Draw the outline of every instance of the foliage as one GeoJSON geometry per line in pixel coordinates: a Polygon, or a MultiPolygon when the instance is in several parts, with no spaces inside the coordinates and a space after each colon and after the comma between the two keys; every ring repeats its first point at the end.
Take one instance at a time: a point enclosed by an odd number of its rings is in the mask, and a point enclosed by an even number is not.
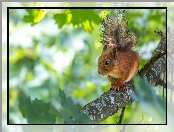
{"type": "MultiPolygon", "coordinates": [[[[51,114],[49,111],[51,107],[50,108],[50,103],[45,103],[41,100],[38,100],[37,98],[33,101],[31,101],[30,97],[26,98],[19,96],[19,108],[24,118],[26,118],[28,123],[31,124],[55,124],[56,122],[56,115],[52,114],[54,112],[52,109],[51,114]]],[[[67,98],[64,92],[60,89],[58,95],[60,99],[61,107],[58,112],[59,112],[61,116],[65,119],[66,123],[71,124],[84,124],[90,123],[90,121],[89,116],[83,113],[79,112],[78,108],[74,103],[70,97],[67,98]]]]}
{"type": "Polygon", "coordinates": [[[67,98],[64,92],[60,89],[59,88],[59,93],[60,101],[62,108],[61,106],[60,112],[64,119],[65,119],[66,123],[71,124],[88,124],[90,123],[90,119],[88,115],[84,114],[83,112],[79,112],[78,108],[74,103],[71,98],[67,97],[69,98],[67,98]]]}
{"type": "Polygon", "coordinates": [[[42,11],[44,10],[38,9],[26,9],[26,10],[28,13],[28,15],[26,15],[23,17],[23,21],[27,23],[30,23],[31,22],[33,26],[36,22],[37,23],[40,22],[45,16],[44,12],[42,11]]]}
{"type": "MultiPolygon", "coordinates": [[[[17,122],[16,118],[23,122],[19,109],[23,117],[27,119],[28,123],[62,123],[65,121],[69,123],[90,123],[87,116],[78,112],[84,105],[100,96],[104,92],[108,90],[110,84],[105,77],[100,76],[97,72],[97,60],[102,50],[102,45],[99,41],[100,34],[99,29],[101,10],[90,9],[86,10],[81,9],[77,10],[42,10],[30,9],[24,10],[14,9],[10,9],[9,20],[9,36],[9,92],[10,110],[9,114],[10,119],[10,123],[15,124],[17,122]],[[37,111],[43,108],[44,116],[37,111]],[[57,86],[61,89],[57,93],[57,86]],[[43,120],[36,120],[35,116],[43,120]],[[21,92],[22,97],[18,96],[21,92]]],[[[160,37],[153,32],[156,30],[160,30],[165,31],[165,11],[161,11],[160,9],[146,10],[135,10],[131,9],[129,12],[129,29],[136,32],[139,37],[139,41],[138,45],[135,49],[140,53],[141,59],[141,63],[139,69],[148,61],[160,37]]],[[[122,123],[136,123],[141,119],[139,119],[142,114],[142,109],[134,103],[131,105],[127,106],[124,118],[122,123]],[[136,110],[136,114],[131,114],[131,113],[136,110]],[[130,119],[131,115],[135,116],[130,119]]],[[[118,117],[119,112],[101,123],[115,123],[115,121],[118,117]]],[[[154,123],[152,122],[148,122],[150,115],[145,115],[144,122],[142,123],[154,123]]],[[[154,94],[156,95],[159,91],[155,90],[154,94]]],[[[158,100],[162,104],[163,100],[158,100]]],[[[152,100],[155,98],[151,98],[148,100],[152,100]]]]}
{"type": "Polygon", "coordinates": [[[82,10],[79,9],[75,9],[69,10],[68,9],[63,12],[65,13],[59,14],[55,14],[53,17],[58,25],[59,28],[62,28],[64,24],[71,24],[75,27],[76,27],[80,24],[82,24],[84,29],[87,31],[92,32],[93,28],[92,26],[92,22],[93,22],[98,25],[100,21],[100,19],[98,15],[96,14],[94,10],[90,9],[82,10]]]}
{"type": "Polygon", "coordinates": [[[19,108],[24,118],[26,118],[28,123],[31,124],[54,124],[56,122],[55,115],[49,113],[49,109],[50,105],[49,103],[44,103],[43,101],[36,99],[33,101],[31,101],[30,97],[26,98],[26,99],[22,97],[19,97],[19,108]]]}
{"type": "Polygon", "coordinates": [[[165,124],[166,122],[166,99],[163,98],[158,95],[156,95],[156,93],[152,86],[151,86],[144,80],[139,77],[134,78],[137,89],[137,91],[136,93],[132,93],[132,97],[133,97],[135,101],[138,101],[144,113],[145,113],[152,116],[153,122],[156,123],[161,124],[165,124]]]}

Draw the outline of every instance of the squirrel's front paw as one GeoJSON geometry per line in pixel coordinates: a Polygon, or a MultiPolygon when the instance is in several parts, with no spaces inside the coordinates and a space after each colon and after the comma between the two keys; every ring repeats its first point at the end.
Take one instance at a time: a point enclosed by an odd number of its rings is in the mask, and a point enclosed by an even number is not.
{"type": "Polygon", "coordinates": [[[119,87],[115,85],[113,85],[113,87],[112,85],[110,89],[113,90],[119,91],[121,87],[119,87]]]}
{"type": "Polygon", "coordinates": [[[122,91],[124,91],[125,92],[128,88],[129,87],[125,84],[124,83],[121,87],[122,91]]]}
{"type": "Polygon", "coordinates": [[[113,90],[116,90],[117,91],[121,90],[125,92],[128,88],[129,87],[125,84],[124,84],[120,86],[112,85],[114,86],[111,86],[112,91],[113,90]]]}

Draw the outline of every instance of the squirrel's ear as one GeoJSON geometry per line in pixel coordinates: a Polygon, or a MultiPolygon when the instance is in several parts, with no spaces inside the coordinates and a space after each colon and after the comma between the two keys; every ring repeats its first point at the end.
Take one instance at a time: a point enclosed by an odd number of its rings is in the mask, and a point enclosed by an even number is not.
{"type": "Polygon", "coordinates": [[[114,59],[116,59],[116,53],[117,49],[115,48],[113,48],[113,51],[114,59]]]}
{"type": "Polygon", "coordinates": [[[105,51],[107,49],[107,45],[104,45],[103,47],[103,51],[105,51]]]}

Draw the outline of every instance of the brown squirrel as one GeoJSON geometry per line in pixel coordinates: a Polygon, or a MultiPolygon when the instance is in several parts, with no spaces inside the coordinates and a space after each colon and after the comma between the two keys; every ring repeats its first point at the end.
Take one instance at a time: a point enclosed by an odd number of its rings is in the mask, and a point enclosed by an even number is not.
{"type": "Polygon", "coordinates": [[[102,75],[106,75],[108,79],[111,83],[111,89],[115,90],[119,90],[120,89],[124,91],[126,91],[128,87],[125,83],[126,82],[130,81],[132,78],[136,73],[138,69],[140,60],[138,52],[132,50],[134,49],[132,49],[137,43],[137,38],[134,33],[128,31],[127,28],[127,24],[125,19],[123,18],[119,20],[119,19],[112,14],[109,14],[102,22],[104,29],[100,29],[102,30],[102,37],[103,49],[102,53],[99,58],[98,61],[98,73],[102,75]]]}

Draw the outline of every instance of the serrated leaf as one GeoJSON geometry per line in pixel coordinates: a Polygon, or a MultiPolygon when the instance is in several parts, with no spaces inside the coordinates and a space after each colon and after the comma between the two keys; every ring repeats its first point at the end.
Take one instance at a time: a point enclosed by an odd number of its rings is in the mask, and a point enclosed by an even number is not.
{"type": "Polygon", "coordinates": [[[75,27],[80,26],[78,25],[82,25],[84,29],[85,30],[91,32],[92,32],[93,27],[92,26],[92,22],[96,24],[97,26],[100,22],[100,18],[99,15],[94,11],[96,10],[90,9],[73,9],[71,10],[65,10],[65,12],[61,14],[57,14],[53,16],[53,17],[58,25],[59,28],[62,28],[64,24],[71,24],[75,27]]]}
{"type": "Polygon", "coordinates": [[[61,105],[65,108],[70,110],[69,113],[73,115],[73,116],[78,115],[79,112],[78,111],[77,107],[74,103],[71,98],[67,97],[69,98],[67,98],[64,92],[62,91],[64,90],[59,89],[59,96],[61,100],[61,105]]]}
{"type": "Polygon", "coordinates": [[[59,96],[61,100],[61,103],[63,107],[70,110],[70,115],[71,113],[73,117],[74,116],[78,115],[79,111],[78,113],[78,108],[77,107],[74,103],[71,98],[67,97],[69,98],[67,98],[64,92],[62,91],[64,90],[59,89],[59,96]]]}
{"type": "Polygon", "coordinates": [[[33,101],[30,100],[30,97],[27,98],[19,97],[19,108],[23,111],[21,112],[25,112],[26,114],[25,118],[26,118],[28,123],[31,124],[54,124],[56,122],[56,118],[55,115],[49,113],[50,103],[44,103],[43,101],[36,99],[33,101]]]}
{"type": "Polygon", "coordinates": [[[59,89],[59,93],[60,101],[62,102],[60,102],[62,106],[67,107],[68,109],[69,106],[68,105],[66,96],[64,92],[62,91],[64,90],[59,89]]]}
{"type": "Polygon", "coordinates": [[[68,102],[69,106],[70,109],[72,114],[74,117],[79,114],[78,108],[77,107],[72,100],[73,99],[68,98],[68,102]]]}
{"type": "Polygon", "coordinates": [[[90,123],[90,120],[89,115],[88,115],[84,113],[80,113],[77,106],[75,105],[73,101],[70,97],[66,97],[65,92],[64,94],[63,90],[59,89],[59,92],[60,102],[62,106],[60,110],[59,111],[67,123],[74,124],[83,124],[90,123]]]}
{"type": "Polygon", "coordinates": [[[23,117],[26,118],[26,113],[27,115],[26,110],[26,102],[28,104],[30,100],[30,98],[26,98],[24,101],[23,97],[19,96],[19,109],[23,117]]]}
{"type": "Polygon", "coordinates": [[[45,12],[44,14],[43,10],[39,9],[26,9],[26,10],[28,13],[28,15],[26,15],[23,17],[23,21],[26,23],[32,23],[32,25],[33,25],[39,22],[45,17],[45,12]]]}
{"type": "Polygon", "coordinates": [[[53,16],[54,19],[58,25],[58,28],[62,28],[64,24],[66,24],[67,19],[67,15],[65,14],[57,14],[53,16]]]}
{"type": "Polygon", "coordinates": [[[67,109],[62,109],[64,108],[60,109],[60,112],[64,118],[66,122],[66,123],[71,124],[75,124],[73,120],[72,122],[72,118],[71,120],[69,113],[68,115],[68,111],[65,110],[67,109]]]}
{"type": "Polygon", "coordinates": [[[75,10],[70,10],[72,15],[71,23],[75,26],[81,24],[83,25],[84,30],[91,32],[93,28],[92,26],[92,22],[93,22],[98,25],[100,21],[100,19],[99,15],[97,15],[93,9],[89,9],[83,10],[85,9],[81,10],[83,9],[73,9],[75,10]]]}
{"type": "Polygon", "coordinates": [[[90,116],[84,113],[80,113],[77,120],[79,121],[77,122],[80,122],[82,124],[90,124],[91,122],[89,117],[90,116]]]}

